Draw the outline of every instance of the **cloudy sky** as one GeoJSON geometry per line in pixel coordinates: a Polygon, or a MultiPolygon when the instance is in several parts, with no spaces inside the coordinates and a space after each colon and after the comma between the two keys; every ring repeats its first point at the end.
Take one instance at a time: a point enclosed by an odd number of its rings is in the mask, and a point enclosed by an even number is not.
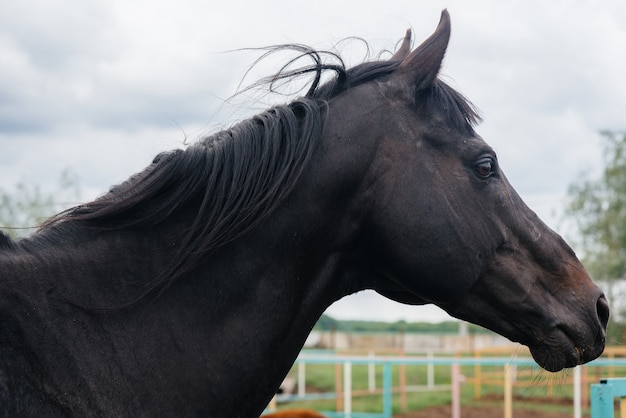
{"type": "MultiPolygon", "coordinates": [[[[243,96],[227,102],[258,53],[226,51],[284,43],[302,43],[326,50],[349,36],[367,39],[373,51],[393,49],[408,27],[413,28],[417,44],[434,30],[442,8],[448,8],[452,17],[452,37],[443,72],[447,81],[476,103],[485,119],[478,132],[497,150],[504,171],[523,198],[547,222],[558,230],[566,189],[584,171],[593,172],[601,162],[600,129],[626,129],[626,3],[620,0],[598,1],[414,1],[295,1],[219,2],[188,0],[24,0],[0,2],[0,188],[8,192],[20,181],[41,185],[43,190],[56,190],[61,172],[69,168],[79,180],[84,199],[91,199],[146,166],[159,151],[181,147],[187,142],[246,117],[283,98],[243,96]]],[[[448,317],[435,307],[404,307],[367,292],[338,301],[328,312],[339,318],[397,320],[440,320],[448,317]]],[[[340,42],[338,47],[351,63],[361,62],[365,53],[362,42],[340,42]]],[[[272,72],[278,63],[269,62],[246,80],[272,72]]]]}

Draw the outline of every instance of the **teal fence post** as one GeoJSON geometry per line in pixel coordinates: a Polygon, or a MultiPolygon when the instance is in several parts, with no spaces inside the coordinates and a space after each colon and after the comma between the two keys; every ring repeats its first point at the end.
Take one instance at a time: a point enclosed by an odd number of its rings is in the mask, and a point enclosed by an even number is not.
{"type": "Polygon", "coordinates": [[[591,418],[614,418],[614,401],[612,384],[607,382],[606,380],[601,380],[599,384],[592,384],[591,389],[591,418]]]}
{"type": "Polygon", "coordinates": [[[614,402],[615,398],[619,398],[621,403],[622,398],[626,397],[626,378],[609,378],[605,379],[601,379],[599,384],[592,384],[591,389],[591,418],[614,418],[614,402]]]}
{"type": "Polygon", "coordinates": [[[391,365],[389,362],[385,362],[383,366],[383,418],[392,418],[392,380],[391,365]]]}

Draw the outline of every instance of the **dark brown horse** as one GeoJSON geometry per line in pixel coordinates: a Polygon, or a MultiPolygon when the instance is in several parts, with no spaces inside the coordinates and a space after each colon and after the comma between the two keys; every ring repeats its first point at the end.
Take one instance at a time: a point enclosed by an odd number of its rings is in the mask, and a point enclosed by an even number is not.
{"type": "Polygon", "coordinates": [[[280,384],[321,313],[334,301],[363,289],[373,289],[394,300],[411,304],[435,303],[454,316],[476,323],[529,346],[536,361],[551,372],[587,362],[602,354],[609,311],[606,301],[568,245],[527,207],[506,180],[493,150],[473,130],[479,116],[462,96],[437,77],[450,35],[449,15],[445,10],[434,34],[412,51],[409,34],[393,58],[345,69],[339,59],[328,64],[322,53],[300,47],[299,52],[314,59],[311,67],[277,74],[274,81],[309,72],[315,77],[308,94],[292,103],[274,108],[181,150],[159,155],[150,166],[100,198],[53,217],[35,235],[15,243],[0,233],[0,416],[153,417],[157,416],[258,417],[280,384]],[[331,82],[320,84],[320,75],[327,70],[336,73],[331,82]]]}

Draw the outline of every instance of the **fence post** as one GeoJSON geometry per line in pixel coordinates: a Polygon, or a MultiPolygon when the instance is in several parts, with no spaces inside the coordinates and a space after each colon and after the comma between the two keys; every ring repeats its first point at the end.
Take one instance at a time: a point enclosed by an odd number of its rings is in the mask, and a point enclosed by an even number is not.
{"type": "Polygon", "coordinates": [[[352,379],[351,362],[347,361],[344,364],[344,416],[350,418],[352,411],[351,409],[352,407],[351,403],[352,399],[352,379]]]}
{"type": "Polygon", "coordinates": [[[581,366],[577,366],[574,368],[573,389],[573,418],[582,418],[582,408],[581,385],[581,366]]]}
{"type": "Polygon", "coordinates": [[[620,412],[624,410],[625,406],[623,406],[626,395],[626,378],[609,378],[607,379],[602,379],[599,384],[593,384],[591,388],[592,392],[591,406],[592,418],[614,418],[614,398],[620,398],[620,412]]]}
{"type": "Polygon", "coordinates": [[[591,418],[614,418],[614,405],[612,385],[605,380],[601,380],[599,384],[593,384],[591,388],[591,418]]]}
{"type": "Polygon", "coordinates": [[[269,405],[268,406],[268,410],[271,412],[275,412],[277,408],[276,396],[274,395],[270,401],[269,405]]]}
{"type": "Polygon", "coordinates": [[[341,364],[337,363],[335,365],[335,390],[337,395],[335,399],[336,399],[336,411],[339,412],[343,410],[343,400],[342,377],[342,371],[341,364]]]}
{"type": "Polygon", "coordinates": [[[461,418],[461,406],[460,408],[461,400],[461,380],[460,365],[457,363],[451,365],[451,369],[452,393],[452,418],[461,418]]]}
{"type": "Polygon", "coordinates": [[[588,373],[589,367],[585,365],[581,367],[581,403],[583,407],[588,408],[590,407],[590,397],[589,390],[590,384],[589,386],[590,379],[588,373]]]}
{"type": "MultiPolygon", "coordinates": [[[[482,372],[481,365],[478,361],[474,366],[474,399],[478,400],[481,399],[482,372]]],[[[479,352],[474,354],[474,358],[480,359],[481,355],[479,352]]]]}
{"type": "Polygon", "coordinates": [[[504,365],[504,380],[505,378],[504,387],[504,418],[512,418],[512,373],[513,371],[510,365],[504,365]]]}
{"type": "MultiPolygon", "coordinates": [[[[406,378],[406,365],[403,363],[399,365],[399,373],[400,395],[400,400],[401,408],[400,406],[402,412],[406,412],[407,408],[407,402],[406,383],[407,385],[406,378]]],[[[400,354],[401,358],[405,356],[405,352],[403,348],[400,354]]]]}
{"type": "MultiPolygon", "coordinates": [[[[427,366],[427,386],[429,389],[433,389],[435,385],[434,372],[434,362],[431,361],[430,360],[427,366]]],[[[427,352],[427,359],[431,360],[435,357],[432,351],[427,352]]]]}
{"type": "MultiPolygon", "coordinates": [[[[376,388],[376,384],[375,379],[376,381],[375,372],[375,364],[376,363],[372,362],[368,364],[368,388],[370,393],[374,392],[376,388]]],[[[368,357],[374,359],[375,354],[374,351],[370,351],[368,355],[368,357]]]]}
{"type": "Polygon", "coordinates": [[[306,362],[302,361],[298,363],[298,396],[303,398],[306,394],[306,378],[305,363],[306,362]]]}
{"type": "Polygon", "coordinates": [[[392,418],[392,386],[391,365],[389,362],[385,362],[383,366],[383,418],[392,418]]]}

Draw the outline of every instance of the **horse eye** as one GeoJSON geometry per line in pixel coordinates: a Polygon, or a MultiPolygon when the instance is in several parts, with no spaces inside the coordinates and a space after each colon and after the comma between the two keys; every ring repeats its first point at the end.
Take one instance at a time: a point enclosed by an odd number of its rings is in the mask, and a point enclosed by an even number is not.
{"type": "Polygon", "coordinates": [[[495,172],[495,161],[490,157],[488,158],[484,158],[478,161],[474,167],[474,169],[478,176],[485,178],[491,177],[495,172]]]}

